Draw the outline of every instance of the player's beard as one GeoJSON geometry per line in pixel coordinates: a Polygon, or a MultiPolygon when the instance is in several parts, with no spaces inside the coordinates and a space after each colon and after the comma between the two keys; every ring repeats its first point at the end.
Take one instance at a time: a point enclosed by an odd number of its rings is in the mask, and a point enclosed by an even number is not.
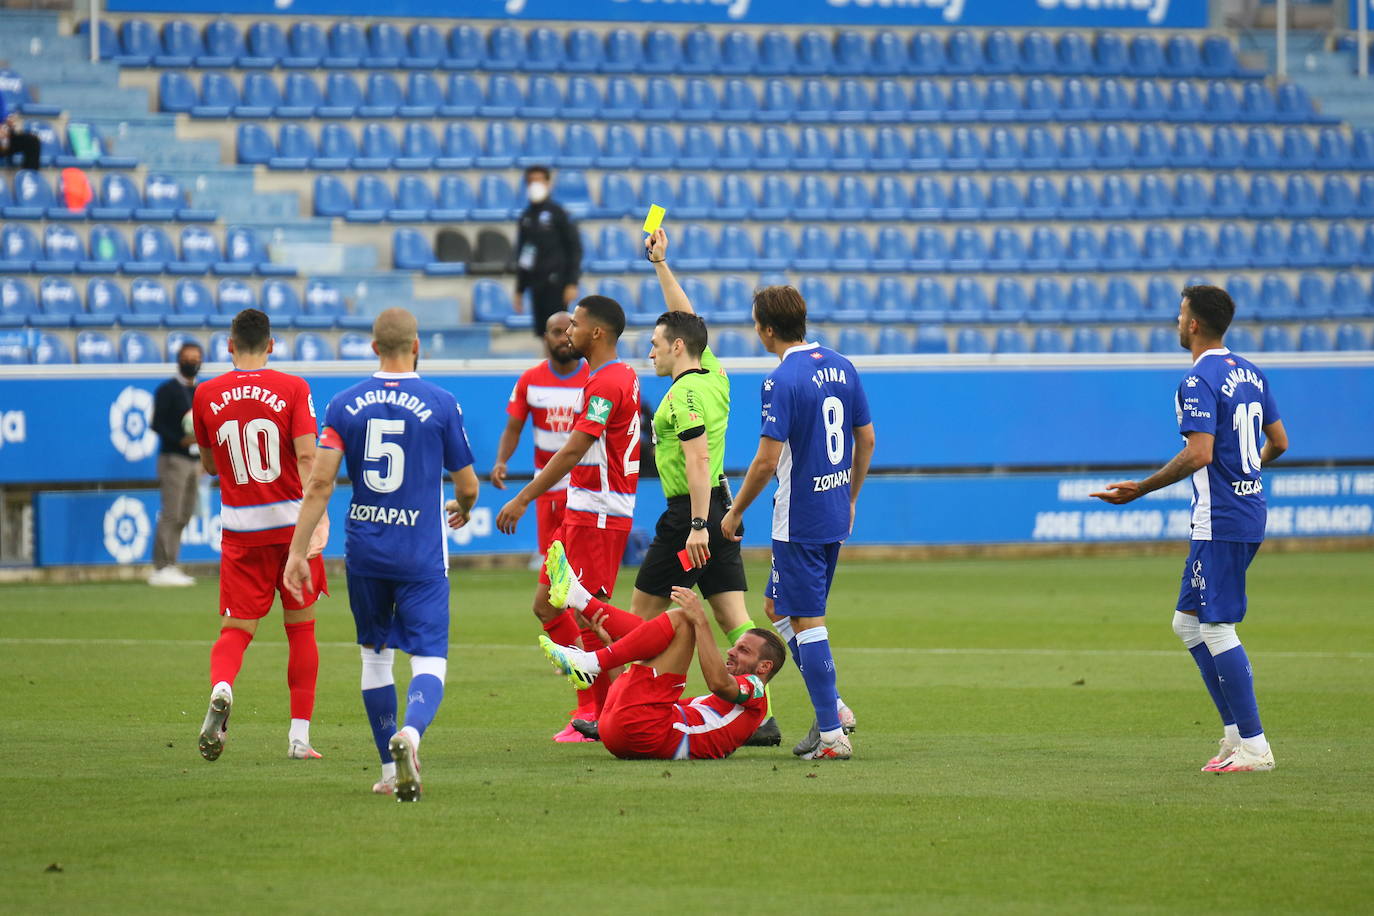
{"type": "Polygon", "coordinates": [[[553,360],[560,363],[572,362],[582,357],[571,344],[565,344],[551,348],[550,353],[553,360]]]}

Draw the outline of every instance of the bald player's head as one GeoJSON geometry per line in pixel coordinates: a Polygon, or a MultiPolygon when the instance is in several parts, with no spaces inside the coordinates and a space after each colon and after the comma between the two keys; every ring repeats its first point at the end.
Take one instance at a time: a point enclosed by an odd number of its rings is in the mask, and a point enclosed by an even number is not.
{"type": "Polygon", "coordinates": [[[571,315],[565,311],[559,311],[550,315],[546,322],[544,341],[547,352],[550,358],[559,363],[569,363],[577,360],[578,356],[568,336],[568,329],[571,323],[571,315]]]}
{"type": "Polygon", "coordinates": [[[418,338],[418,326],[416,318],[408,310],[398,307],[386,309],[378,315],[373,324],[373,338],[377,354],[384,358],[400,357],[413,352],[414,345],[418,338]]]}

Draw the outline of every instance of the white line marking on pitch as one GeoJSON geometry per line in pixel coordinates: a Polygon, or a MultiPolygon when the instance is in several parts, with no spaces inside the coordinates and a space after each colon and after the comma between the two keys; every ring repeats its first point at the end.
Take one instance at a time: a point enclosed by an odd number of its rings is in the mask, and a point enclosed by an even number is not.
{"type": "MultiPolygon", "coordinates": [[[[1174,657],[1180,654],[1175,650],[1117,649],[990,648],[892,647],[847,647],[840,645],[837,650],[842,653],[895,654],[940,656],[984,655],[993,656],[1099,656],[1174,657]]],[[[27,646],[121,646],[208,647],[213,640],[132,639],[128,638],[0,638],[0,645],[27,646]]],[[[1374,659],[1374,652],[1315,652],[1258,650],[1262,656],[1268,658],[1315,659],[1346,659],[1357,660],[1374,659]]],[[[532,652],[538,648],[532,641],[529,645],[451,643],[451,650],[494,650],[532,652]]],[[[356,642],[318,642],[320,648],[356,648],[356,642]]],[[[254,645],[286,647],[286,642],[259,642],[254,645]]]]}

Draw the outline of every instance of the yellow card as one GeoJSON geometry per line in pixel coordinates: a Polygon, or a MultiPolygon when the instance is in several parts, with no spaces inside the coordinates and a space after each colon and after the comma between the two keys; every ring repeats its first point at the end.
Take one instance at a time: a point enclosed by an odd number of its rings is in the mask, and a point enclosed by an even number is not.
{"type": "Polygon", "coordinates": [[[661,225],[666,212],[663,207],[656,205],[651,205],[643,225],[643,231],[648,234],[652,234],[658,230],[661,225]]]}

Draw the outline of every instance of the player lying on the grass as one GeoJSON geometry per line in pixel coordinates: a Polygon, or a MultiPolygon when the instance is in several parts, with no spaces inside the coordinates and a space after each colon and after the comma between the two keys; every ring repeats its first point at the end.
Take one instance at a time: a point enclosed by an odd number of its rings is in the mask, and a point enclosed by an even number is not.
{"type": "Polygon", "coordinates": [[[678,605],[647,621],[594,599],[573,575],[558,541],[550,547],[546,562],[551,582],[551,598],[565,600],[573,607],[581,607],[594,625],[614,640],[594,653],[558,645],[542,635],[538,641],[553,665],[577,687],[589,685],[602,671],[628,664],[628,669],[612,683],[599,719],[600,737],[607,750],[620,759],[709,759],[729,756],[755,732],[767,713],[766,684],[785,663],[786,649],[774,632],[756,628],[743,633],[722,659],[698,596],[689,588],[673,587],[671,597],[678,605]],[[682,700],[694,653],[711,694],[682,700]]]}
{"type": "Polygon", "coordinates": [[[223,751],[233,699],[233,685],[260,620],[270,612],[277,592],[281,594],[288,649],[287,673],[291,721],[288,738],[288,756],[297,760],[321,757],[311,746],[309,728],[314,706],[318,665],[314,603],[328,588],[321,554],[328,538],[328,521],[322,518],[308,529],[307,578],[296,593],[289,592],[282,581],[290,542],[302,499],[302,487],[315,464],[317,423],[309,386],[302,378],[266,368],[273,346],[269,317],[264,312],[251,308],[240,311],[232,321],[228,343],[233,369],[198,386],[193,399],[192,420],[204,470],[220,477],[223,528],[219,604],[222,627],[210,655],[211,700],[199,736],[199,751],[206,760],[215,761],[223,751]]]}

